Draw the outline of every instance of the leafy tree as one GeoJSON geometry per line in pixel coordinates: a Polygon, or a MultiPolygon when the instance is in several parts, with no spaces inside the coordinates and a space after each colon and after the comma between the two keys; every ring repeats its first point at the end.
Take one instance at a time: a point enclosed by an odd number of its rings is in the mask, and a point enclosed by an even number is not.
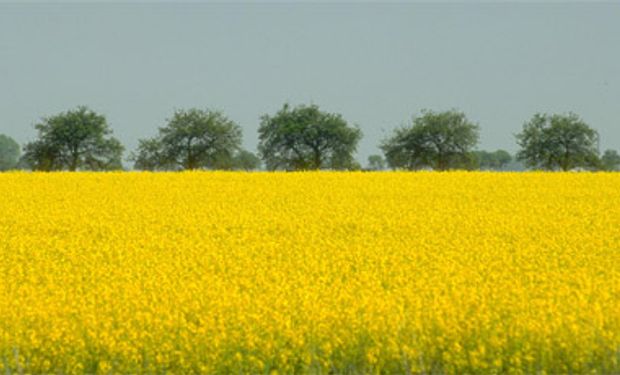
{"type": "Polygon", "coordinates": [[[261,117],[261,123],[259,129],[259,153],[269,170],[284,169],[304,170],[329,168],[336,169],[353,169],[360,166],[353,158],[358,143],[362,136],[361,130],[356,127],[349,126],[340,114],[327,113],[319,110],[318,106],[314,105],[307,106],[303,105],[292,108],[287,103],[273,116],[265,115],[261,117]]]}
{"type": "Polygon", "coordinates": [[[259,168],[261,163],[260,159],[253,153],[249,151],[245,150],[241,150],[233,157],[233,168],[239,170],[243,170],[248,171],[255,170],[259,168]]]}
{"type": "Polygon", "coordinates": [[[350,158],[336,159],[332,159],[331,168],[329,168],[335,170],[358,171],[362,169],[361,164],[354,158],[350,158]]]}
{"type": "Polygon", "coordinates": [[[25,145],[24,149],[23,162],[34,170],[67,170],[71,171],[82,170],[109,170],[122,169],[122,155],[124,148],[118,140],[111,136],[112,132],[104,116],[96,113],[83,105],[76,109],[42,119],[41,123],[34,125],[39,134],[36,140],[25,145]]]}
{"type": "Polygon", "coordinates": [[[139,140],[139,143],[137,153],[132,153],[129,159],[134,162],[134,169],[150,171],[161,170],[174,170],[178,167],[173,163],[166,160],[163,154],[163,148],[159,139],[154,138],[152,139],[145,139],[139,140]]]}
{"type": "Polygon", "coordinates": [[[504,169],[512,160],[512,156],[507,151],[503,150],[498,150],[493,152],[483,151],[475,151],[474,154],[479,167],[483,169],[500,170],[504,169]]]}
{"type": "Polygon", "coordinates": [[[441,112],[436,112],[425,110],[421,116],[414,118],[411,126],[406,126],[396,129],[391,137],[383,141],[380,147],[384,153],[389,166],[393,168],[400,168],[412,170],[429,167],[435,170],[443,170],[465,168],[473,168],[475,160],[472,150],[479,140],[479,127],[467,119],[464,113],[453,110],[441,112]]]}
{"type": "Polygon", "coordinates": [[[4,171],[16,168],[19,159],[20,153],[20,148],[18,143],[12,138],[2,134],[0,134],[0,171],[4,171]]]}
{"type": "Polygon", "coordinates": [[[492,169],[488,166],[491,162],[492,157],[490,152],[483,150],[478,150],[480,151],[475,151],[472,153],[475,167],[481,169],[492,169]]]}
{"type": "Polygon", "coordinates": [[[521,148],[517,155],[517,159],[522,161],[530,168],[550,170],[561,170],[565,171],[580,167],[589,168],[595,168],[599,167],[598,150],[598,133],[575,114],[570,113],[566,115],[555,114],[551,115],[543,114],[535,114],[531,120],[524,124],[522,132],[516,135],[517,143],[521,148]]]}
{"type": "Polygon", "coordinates": [[[359,162],[353,157],[351,152],[338,152],[333,154],[326,167],[333,170],[345,170],[352,171],[361,170],[361,166],[359,162]]]}
{"type": "Polygon", "coordinates": [[[235,152],[239,150],[241,142],[241,128],[218,111],[190,109],[188,110],[177,110],[167,122],[167,126],[159,128],[159,134],[154,138],[140,141],[137,151],[132,156],[135,169],[156,170],[167,170],[184,169],[191,170],[199,168],[222,169],[232,169],[232,159],[235,152]]]}
{"type": "Polygon", "coordinates": [[[601,158],[602,169],[608,171],[615,171],[619,170],[620,164],[620,156],[616,150],[606,150],[601,158]]]}
{"type": "Polygon", "coordinates": [[[499,149],[501,150],[496,150],[493,154],[492,162],[492,166],[496,169],[500,170],[505,168],[513,159],[512,155],[511,155],[508,151],[504,150],[499,149]]]}
{"type": "Polygon", "coordinates": [[[380,155],[373,154],[375,155],[370,155],[368,158],[368,169],[373,170],[381,170],[385,169],[385,162],[384,158],[380,155]]]}

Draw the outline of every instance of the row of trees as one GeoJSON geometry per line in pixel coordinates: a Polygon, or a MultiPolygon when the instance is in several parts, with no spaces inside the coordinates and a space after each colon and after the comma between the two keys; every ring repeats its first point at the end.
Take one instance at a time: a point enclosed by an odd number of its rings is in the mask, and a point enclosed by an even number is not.
{"type": "MultiPolygon", "coordinates": [[[[292,107],[286,103],[276,114],[262,116],[258,132],[259,137],[258,156],[241,148],[242,134],[240,126],[218,111],[193,109],[176,111],[155,136],[140,140],[137,148],[129,157],[137,170],[153,170],[232,169],[250,170],[259,169],[262,160],[267,170],[314,170],[321,169],[352,170],[362,168],[353,157],[363,133],[357,126],[351,126],[341,115],[322,111],[315,105],[292,107]]],[[[378,145],[384,155],[371,155],[368,160],[368,169],[381,170],[386,168],[411,170],[428,169],[439,170],[462,169],[504,169],[514,158],[504,150],[489,152],[476,150],[479,137],[479,126],[467,119],[464,113],[454,110],[440,112],[424,111],[409,124],[398,128],[378,145]]],[[[0,135],[0,170],[18,168],[47,171],[58,170],[109,170],[122,169],[123,146],[112,134],[105,117],[84,106],[46,118],[36,125],[37,139],[25,145],[20,159],[20,146],[7,136],[0,135]]],[[[599,154],[598,133],[575,114],[537,114],[523,125],[522,132],[515,136],[520,149],[515,158],[530,169],[557,170],[585,169],[590,170],[617,170],[620,165],[620,156],[615,150],[607,150],[603,155],[599,154]]]]}

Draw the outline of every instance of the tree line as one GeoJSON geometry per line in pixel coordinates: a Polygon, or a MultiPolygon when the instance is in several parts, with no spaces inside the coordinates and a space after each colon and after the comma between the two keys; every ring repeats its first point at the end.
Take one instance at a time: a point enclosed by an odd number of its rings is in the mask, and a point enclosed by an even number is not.
{"type": "MultiPolygon", "coordinates": [[[[219,170],[257,170],[263,165],[266,170],[358,170],[363,168],[354,158],[362,133],[358,126],[349,124],[340,114],[321,111],[317,105],[300,105],[295,107],[285,104],[277,113],[261,116],[258,131],[258,154],[241,148],[242,131],[240,126],[219,111],[197,109],[177,110],[152,137],[139,140],[138,148],[130,153],[128,159],[136,170],[167,171],[202,169],[219,170]]],[[[396,129],[377,145],[384,155],[370,155],[365,169],[432,170],[503,170],[510,162],[517,161],[534,170],[619,170],[620,156],[614,149],[599,153],[599,134],[576,114],[535,114],[515,137],[519,150],[514,157],[504,150],[490,152],[476,149],[481,129],[458,110],[440,111],[424,110],[409,123],[396,129]]],[[[37,138],[21,147],[7,135],[0,135],[0,170],[25,169],[38,171],[83,170],[106,171],[123,169],[124,146],[114,137],[105,117],[84,106],[45,118],[35,125],[37,138]]]]}

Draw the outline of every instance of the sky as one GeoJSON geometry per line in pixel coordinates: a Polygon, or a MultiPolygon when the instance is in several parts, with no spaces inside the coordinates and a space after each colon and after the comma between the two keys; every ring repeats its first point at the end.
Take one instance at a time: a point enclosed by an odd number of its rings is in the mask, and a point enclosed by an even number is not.
{"type": "Polygon", "coordinates": [[[34,124],[42,118],[84,105],[105,115],[115,135],[131,152],[139,139],[154,136],[176,109],[197,108],[220,110],[244,129],[243,147],[255,152],[260,115],[275,113],[286,102],[293,105],[314,103],[326,111],[340,113],[351,124],[358,125],[364,134],[356,158],[364,164],[369,154],[381,153],[377,146],[396,127],[409,123],[422,109],[439,110],[458,109],[481,128],[479,149],[517,151],[514,136],[534,113],[576,113],[601,134],[601,150],[608,148],[620,149],[620,2],[522,2],[502,3],[466,1],[454,3],[263,3],[138,2],[0,3],[0,131],[23,143],[36,138],[34,124]]]}

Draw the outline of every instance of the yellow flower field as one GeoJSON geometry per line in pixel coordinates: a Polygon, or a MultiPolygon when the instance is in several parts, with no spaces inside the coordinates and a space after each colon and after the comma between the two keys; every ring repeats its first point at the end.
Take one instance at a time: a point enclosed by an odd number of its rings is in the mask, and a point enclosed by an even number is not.
{"type": "Polygon", "coordinates": [[[590,173],[273,173],[191,172],[183,173],[0,173],[0,371],[11,373],[435,373],[620,373],[620,174],[590,173]]]}

